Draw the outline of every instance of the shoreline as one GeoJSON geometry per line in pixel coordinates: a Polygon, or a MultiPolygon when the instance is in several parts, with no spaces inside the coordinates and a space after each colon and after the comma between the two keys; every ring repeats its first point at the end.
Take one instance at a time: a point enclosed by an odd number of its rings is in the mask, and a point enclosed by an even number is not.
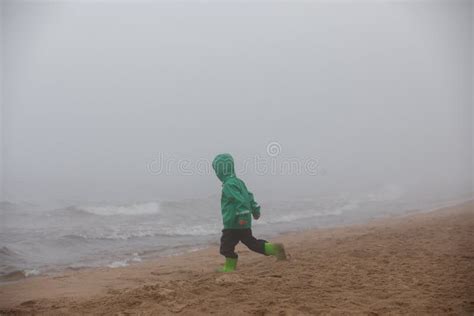
{"type": "MultiPolygon", "coordinates": [[[[169,257],[180,256],[197,251],[203,250],[219,244],[220,230],[215,233],[214,240],[200,243],[193,245],[187,245],[177,246],[173,252],[163,253],[159,251],[146,251],[149,253],[144,257],[138,253],[134,253],[107,263],[78,266],[62,265],[64,266],[52,266],[45,269],[36,267],[20,270],[13,271],[0,277],[0,286],[23,281],[38,277],[50,277],[59,275],[73,271],[78,271],[94,269],[109,268],[115,269],[132,266],[146,262],[158,260],[169,257]]],[[[454,199],[446,200],[442,202],[437,202],[429,203],[423,207],[415,207],[397,211],[383,212],[377,215],[364,213],[358,218],[350,214],[346,214],[349,218],[342,220],[332,222],[332,223],[300,228],[289,228],[285,230],[262,234],[259,230],[258,221],[253,229],[258,236],[268,239],[272,239],[298,232],[345,227],[356,225],[363,225],[372,221],[381,219],[406,216],[414,214],[419,214],[432,212],[440,209],[463,204],[474,200],[473,198],[462,197],[454,199]]]]}
{"type": "Polygon", "coordinates": [[[88,268],[32,277],[17,281],[0,284],[0,314],[16,313],[49,312],[73,314],[127,311],[146,314],[161,313],[208,314],[211,310],[199,301],[202,293],[217,295],[216,299],[211,296],[218,313],[243,314],[273,313],[310,314],[325,312],[385,312],[403,313],[408,312],[462,314],[474,311],[474,249],[472,245],[474,226],[474,200],[454,206],[449,206],[434,210],[423,210],[379,218],[348,226],[310,229],[298,232],[284,233],[273,239],[285,243],[291,258],[286,262],[280,262],[252,253],[240,245],[237,249],[240,255],[238,271],[230,274],[218,274],[213,271],[223,260],[214,244],[203,249],[182,254],[148,260],[119,268],[88,268]],[[398,298],[390,311],[381,306],[390,301],[390,297],[380,297],[369,302],[364,292],[392,292],[389,281],[395,281],[398,298]],[[424,287],[420,282],[427,267],[436,267],[444,262],[448,264],[437,272],[441,275],[430,275],[434,286],[451,288],[446,292],[424,287]],[[233,289],[243,290],[238,296],[253,303],[236,311],[221,292],[233,289]],[[404,290],[410,293],[416,289],[417,296],[432,294],[432,300],[441,300],[427,305],[402,294],[404,290]],[[246,286],[263,294],[263,301],[247,296],[245,291],[246,286]],[[447,276],[453,277],[444,280],[446,284],[442,286],[435,279],[447,276]],[[347,302],[347,295],[355,295],[360,299],[347,302]],[[274,289],[282,300],[271,299],[274,289]],[[375,285],[371,276],[385,281],[375,285]],[[433,251],[443,245],[441,255],[433,251]],[[343,291],[348,283],[355,286],[343,291]],[[332,295],[341,294],[338,302],[332,295]],[[302,302],[301,297],[306,297],[310,301],[302,302]],[[458,267],[454,274],[448,270],[458,267]],[[411,267],[419,272],[405,270],[411,267]],[[181,292],[185,293],[189,299],[183,298],[181,292]],[[284,301],[290,297],[296,302],[284,301]],[[457,293],[454,298],[447,292],[457,293]],[[448,295],[444,301],[440,294],[448,295]],[[315,297],[323,297],[313,303],[315,297]],[[448,255],[455,252],[455,257],[448,255]]]}

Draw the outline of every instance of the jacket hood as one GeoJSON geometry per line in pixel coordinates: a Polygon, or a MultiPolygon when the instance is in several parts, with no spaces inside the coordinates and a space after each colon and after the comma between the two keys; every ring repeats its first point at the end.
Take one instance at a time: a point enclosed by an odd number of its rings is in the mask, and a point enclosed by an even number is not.
{"type": "Polygon", "coordinates": [[[231,155],[226,153],[222,154],[220,154],[215,157],[213,161],[212,166],[219,180],[223,182],[230,177],[231,177],[235,176],[234,165],[234,161],[231,155]]]}

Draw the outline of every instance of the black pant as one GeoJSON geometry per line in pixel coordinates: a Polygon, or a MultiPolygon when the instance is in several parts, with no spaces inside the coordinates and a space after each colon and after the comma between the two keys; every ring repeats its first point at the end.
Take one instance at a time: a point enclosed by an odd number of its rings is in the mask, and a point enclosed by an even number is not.
{"type": "Polygon", "coordinates": [[[258,253],[264,254],[264,244],[268,241],[260,239],[257,239],[253,236],[250,228],[246,229],[226,229],[222,230],[221,242],[220,247],[220,254],[226,257],[231,258],[238,258],[238,255],[234,251],[235,247],[240,241],[244,244],[251,250],[258,253]]]}

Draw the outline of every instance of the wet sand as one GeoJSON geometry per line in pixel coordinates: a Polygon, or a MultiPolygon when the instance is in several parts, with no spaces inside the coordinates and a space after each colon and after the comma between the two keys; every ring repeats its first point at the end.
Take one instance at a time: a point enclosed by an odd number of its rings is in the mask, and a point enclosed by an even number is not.
{"type": "Polygon", "coordinates": [[[280,236],[277,240],[285,243],[290,259],[279,263],[273,258],[252,253],[240,245],[238,271],[226,274],[213,272],[223,261],[215,246],[188,254],[150,261],[123,268],[102,268],[68,271],[57,275],[33,277],[13,283],[0,285],[0,314],[116,314],[165,315],[178,313],[185,315],[206,315],[211,314],[246,315],[383,314],[435,314],[472,315],[474,311],[474,201],[430,212],[382,219],[365,224],[338,228],[312,230],[280,236]]]}

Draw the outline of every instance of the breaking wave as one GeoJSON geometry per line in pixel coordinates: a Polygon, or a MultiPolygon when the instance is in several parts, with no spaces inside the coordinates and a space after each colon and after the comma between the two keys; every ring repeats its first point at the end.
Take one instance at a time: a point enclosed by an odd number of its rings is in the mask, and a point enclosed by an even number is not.
{"type": "Polygon", "coordinates": [[[288,223],[308,219],[319,217],[328,216],[339,216],[343,214],[343,212],[349,211],[357,208],[358,206],[357,202],[353,202],[345,205],[341,207],[330,210],[317,211],[313,209],[309,209],[301,211],[288,213],[284,215],[276,216],[272,218],[258,222],[258,221],[254,224],[265,224],[288,223]]]}
{"type": "Polygon", "coordinates": [[[124,229],[118,229],[106,231],[90,231],[88,232],[64,235],[63,238],[71,240],[126,240],[138,238],[157,237],[169,237],[206,236],[218,233],[220,230],[217,225],[196,225],[190,226],[182,224],[184,225],[149,228],[135,228],[131,227],[124,229]]]}
{"type": "Polygon", "coordinates": [[[0,280],[3,281],[17,281],[28,277],[40,275],[42,273],[37,269],[27,269],[23,270],[16,270],[8,273],[2,274],[0,276],[0,280]]]}
{"type": "Polygon", "coordinates": [[[137,263],[141,262],[142,260],[138,253],[134,253],[132,257],[130,258],[118,261],[115,261],[107,265],[107,267],[112,268],[117,268],[129,266],[130,264],[134,262],[137,263]]]}
{"type": "Polygon", "coordinates": [[[101,216],[107,216],[122,215],[126,216],[141,215],[148,215],[160,213],[160,204],[157,202],[149,202],[147,203],[138,203],[127,205],[115,205],[93,206],[70,207],[69,210],[75,210],[84,212],[89,214],[101,216]]]}

